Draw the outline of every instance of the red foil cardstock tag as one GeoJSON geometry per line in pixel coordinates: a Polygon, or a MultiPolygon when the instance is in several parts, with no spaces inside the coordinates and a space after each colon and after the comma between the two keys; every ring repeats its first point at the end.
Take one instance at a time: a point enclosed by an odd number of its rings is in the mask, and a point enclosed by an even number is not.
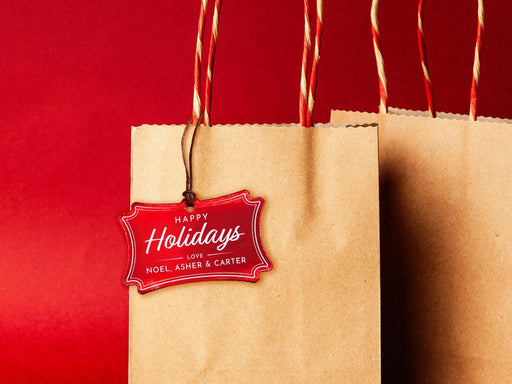
{"type": "Polygon", "coordinates": [[[129,248],[129,263],[125,283],[137,286],[139,293],[146,293],[159,288],[191,282],[214,280],[237,280],[253,282],[258,281],[260,272],[270,270],[272,265],[263,248],[260,235],[260,216],[264,202],[263,198],[251,198],[248,191],[244,190],[230,195],[202,201],[194,198],[194,208],[192,212],[187,209],[185,201],[173,204],[153,204],[133,203],[129,213],[121,215],[119,219],[127,237],[129,248]]]}

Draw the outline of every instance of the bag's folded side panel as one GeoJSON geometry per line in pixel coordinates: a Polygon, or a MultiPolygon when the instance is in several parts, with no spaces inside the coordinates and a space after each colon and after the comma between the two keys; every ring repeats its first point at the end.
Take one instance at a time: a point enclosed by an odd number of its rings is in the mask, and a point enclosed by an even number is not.
{"type": "MultiPolygon", "coordinates": [[[[377,135],[375,127],[305,128],[294,126],[217,126],[199,127],[194,148],[194,189],[200,199],[207,199],[245,189],[266,200],[262,215],[261,229],[264,248],[274,264],[273,270],[261,274],[259,282],[203,282],[170,287],[140,296],[132,286],[130,290],[130,383],[380,383],[380,327],[377,135]]],[[[185,183],[185,174],[180,151],[180,142],[183,126],[143,126],[132,130],[132,202],[180,202],[185,183]]]]}
{"type": "MultiPolygon", "coordinates": [[[[488,384],[512,382],[512,126],[503,122],[479,122],[389,114],[385,115],[337,111],[332,113],[332,121],[348,123],[379,121],[379,157],[381,192],[381,249],[383,268],[383,306],[397,308],[396,319],[384,309],[384,333],[398,326],[405,326],[405,344],[402,366],[408,370],[407,383],[469,383],[488,384]]],[[[384,334],[384,354],[391,342],[384,334]]]]}

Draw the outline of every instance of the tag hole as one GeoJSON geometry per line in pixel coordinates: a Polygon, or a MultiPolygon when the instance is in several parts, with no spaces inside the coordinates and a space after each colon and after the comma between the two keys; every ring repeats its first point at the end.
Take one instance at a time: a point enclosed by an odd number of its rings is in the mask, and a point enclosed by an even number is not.
{"type": "Polygon", "coordinates": [[[186,210],[189,212],[194,212],[195,208],[194,206],[186,206],[186,210]]]}

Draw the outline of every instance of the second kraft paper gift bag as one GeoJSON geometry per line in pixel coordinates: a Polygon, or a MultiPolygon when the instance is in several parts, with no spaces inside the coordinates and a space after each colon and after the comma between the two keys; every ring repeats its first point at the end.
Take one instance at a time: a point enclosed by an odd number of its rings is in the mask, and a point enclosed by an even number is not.
{"type": "MultiPolygon", "coordinates": [[[[428,70],[425,75],[430,112],[422,113],[389,108],[388,113],[367,113],[333,110],[331,121],[347,123],[378,123],[381,212],[381,242],[383,309],[383,355],[384,371],[397,382],[418,383],[470,383],[487,384],[511,382],[512,378],[512,124],[504,120],[484,118],[472,122],[465,116],[435,113],[428,70]]],[[[476,118],[476,76],[473,80],[471,117],[476,118]]],[[[480,45],[478,41],[476,62],[480,45]]]]}

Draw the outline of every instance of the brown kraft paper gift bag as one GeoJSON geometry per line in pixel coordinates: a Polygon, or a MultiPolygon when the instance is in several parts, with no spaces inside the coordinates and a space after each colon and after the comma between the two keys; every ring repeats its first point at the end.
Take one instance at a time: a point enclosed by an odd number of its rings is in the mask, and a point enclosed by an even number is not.
{"type": "Polygon", "coordinates": [[[435,118],[416,112],[390,109],[388,114],[333,111],[330,121],[348,123],[378,123],[381,220],[383,378],[383,382],[492,384],[512,382],[512,126],[503,120],[487,118],[469,122],[468,116],[441,113],[435,118]]]}
{"type": "MultiPolygon", "coordinates": [[[[380,326],[377,137],[376,126],[350,127],[329,124],[306,128],[296,124],[277,125],[235,125],[199,126],[194,145],[194,190],[201,201],[246,189],[255,197],[264,197],[265,203],[261,218],[261,234],[266,253],[273,262],[273,270],[262,273],[259,282],[211,281],[177,285],[140,295],[135,287],[130,287],[129,378],[131,383],[380,383],[380,326]]],[[[184,125],[144,125],[132,128],[131,183],[131,202],[164,203],[181,201],[185,183],[185,173],[180,146],[184,125]]]]}

